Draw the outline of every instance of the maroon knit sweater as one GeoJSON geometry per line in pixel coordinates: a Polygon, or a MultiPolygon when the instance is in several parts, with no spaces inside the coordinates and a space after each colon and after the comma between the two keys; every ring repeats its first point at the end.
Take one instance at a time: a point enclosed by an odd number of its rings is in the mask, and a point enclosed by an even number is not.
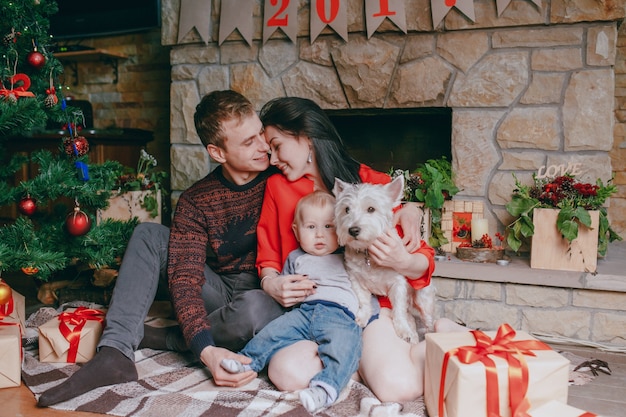
{"type": "Polygon", "coordinates": [[[235,185],[225,179],[220,166],[207,176],[182,193],[176,207],[170,234],[168,262],[169,285],[172,303],[185,338],[192,351],[198,355],[206,346],[214,344],[201,293],[201,289],[205,281],[204,272],[205,263],[217,274],[247,272],[256,273],[255,264],[257,243],[256,229],[261,209],[265,185],[268,173],[263,173],[249,183],[242,186],[235,185]]]}

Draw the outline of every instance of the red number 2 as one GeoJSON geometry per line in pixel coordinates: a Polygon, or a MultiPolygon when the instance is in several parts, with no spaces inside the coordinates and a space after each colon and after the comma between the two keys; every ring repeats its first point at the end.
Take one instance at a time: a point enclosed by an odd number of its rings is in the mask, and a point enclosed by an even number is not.
{"type": "Polygon", "coordinates": [[[273,16],[268,19],[267,25],[273,27],[284,27],[288,26],[288,15],[284,15],[286,16],[282,18],[277,17],[281,14],[286,10],[289,5],[290,0],[275,0],[270,0],[270,5],[275,6],[280,1],[281,4],[277,11],[273,16]]]}

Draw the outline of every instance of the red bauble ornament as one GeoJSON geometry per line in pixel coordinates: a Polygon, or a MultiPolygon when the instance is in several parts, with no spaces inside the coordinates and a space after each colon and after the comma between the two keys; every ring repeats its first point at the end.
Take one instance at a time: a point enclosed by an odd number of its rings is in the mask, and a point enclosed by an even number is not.
{"type": "Polygon", "coordinates": [[[72,212],[67,215],[65,223],[66,228],[70,235],[75,236],[81,236],[85,234],[90,231],[91,225],[91,221],[88,215],[82,211],[81,211],[79,206],[76,206],[72,212]]]}
{"type": "Polygon", "coordinates": [[[33,67],[37,69],[41,69],[45,64],[46,60],[44,55],[37,51],[36,47],[34,50],[27,55],[27,62],[33,67]]]}
{"type": "Polygon", "coordinates": [[[89,144],[86,138],[81,136],[74,138],[66,138],[63,143],[65,153],[69,156],[74,156],[79,157],[84,155],[88,153],[89,149],[89,144]]]}
{"type": "Polygon", "coordinates": [[[29,196],[22,198],[18,205],[18,210],[23,214],[27,216],[31,216],[36,212],[37,208],[36,204],[36,200],[29,196]]]}
{"type": "Polygon", "coordinates": [[[21,268],[22,272],[27,275],[34,275],[38,273],[39,271],[40,270],[36,267],[30,266],[29,267],[25,267],[21,268]]]}

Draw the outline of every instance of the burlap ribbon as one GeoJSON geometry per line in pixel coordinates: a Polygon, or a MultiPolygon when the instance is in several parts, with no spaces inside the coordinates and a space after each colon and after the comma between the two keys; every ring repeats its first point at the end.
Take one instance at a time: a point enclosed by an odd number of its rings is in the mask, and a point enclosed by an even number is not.
{"type": "Polygon", "coordinates": [[[438,412],[440,417],[444,417],[444,395],[446,371],[450,357],[456,356],[463,365],[478,362],[483,363],[486,369],[486,391],[487,417],[500,417],[499,410],[500,410],[498,376],[495,362],[488,355],[493,355],[505,359],[508,364],[509,392],[509,400],[512,417],[530,417],[527,412],[530,408],[530,404],[526,397],[529,379],[528,368],[524,355],[535,356],[532,350],[552,350],[549,346],[539,340],[526,340],[514,341],[515,331],[507,324],[502,324],[493,340],[483,332],[477,330],[471,331],[476,341],[476,346],[462,346],[447,352],[444,356],[442,367],[439,394],[438,412]]]}
{"type": "Polygon", "coordinates": [[[67,311],[62,313],[58,316],[59,322],[60,320],[59,327],[60,332],[69,343],[69,348],[67,356],[67,363],[75,363],[79,345],[81,331],[88,320],[95,320],[103,324],[104,322],[104,312],[96,309],[90,309],[83,307],[79,307],[75,310],[70,312],[67,311]],[[70,330],[70,325],[74,327],[70,330]]]}

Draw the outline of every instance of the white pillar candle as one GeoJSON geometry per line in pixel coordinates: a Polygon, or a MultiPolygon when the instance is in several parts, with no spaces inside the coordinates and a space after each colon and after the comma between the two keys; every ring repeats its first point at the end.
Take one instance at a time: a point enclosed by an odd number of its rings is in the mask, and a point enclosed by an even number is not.
{"type": "Polygon", "coordinates": [[[488,219],[476,219],[472,218],[471,223],[471,238],[472,242],[477,240],[481,240],[482,236],[489,233],[488,230],[488,219]]]}

